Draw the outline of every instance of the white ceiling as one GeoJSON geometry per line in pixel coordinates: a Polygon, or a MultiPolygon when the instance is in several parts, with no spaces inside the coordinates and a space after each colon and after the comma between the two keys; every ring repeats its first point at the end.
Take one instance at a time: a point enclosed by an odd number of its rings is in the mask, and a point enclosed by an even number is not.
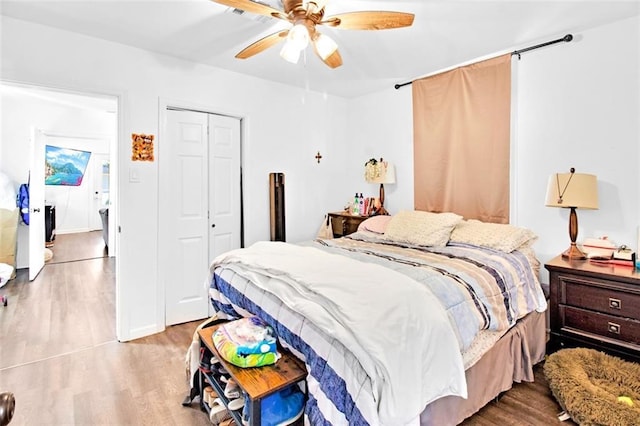
{"type": "MultiPolygon", "coordinates": [[[[332,0],[326,7],[326,16],[341,12],[371,10],[391,10],[415,13],[413,27],[381,31],[353,31],[321,27],[322,32],[330,36],[338,43],[344,63],[342,67],[330,69],[315,56],[310,47],[297,65],[290,64],[279,57],[279,45],[246,60],[235,59],[234,55],[249,44],[287,25],[284,21],[269,18],[256,20],[257,15],[245,14],[241,16],[230,13],[230,9],[209,0],[87,0],[83,1],[39,0],[0,0],[0,13],[12,17],[104,39],[195,62],[202,63],[274,81],[346,97],[353,97],[379,90],[476,59],[563,37],[566,33],[573,33],[578,43],[581,30],[640,14],[640,0],[610,1],[563,1],[471,0],[467,1],[379,0],[332,0]]],[[[269,0],[270,5],[278,5],[277,0],[269,0]]]]}

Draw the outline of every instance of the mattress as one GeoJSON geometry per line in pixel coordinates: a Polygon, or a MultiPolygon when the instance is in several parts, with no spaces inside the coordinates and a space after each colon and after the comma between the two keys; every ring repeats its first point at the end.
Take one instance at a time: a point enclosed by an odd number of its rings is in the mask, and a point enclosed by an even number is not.
{"type": "Polygon", "coordinates": [[[243,249],[216,259],[212,264],[209,282],[212,305],[218,314],[233,318],[256,314],[274,327],[282,345],[305,362],[308,372],[308,400],[304,413],[311,424],[390,424],[429,423],[419,416],[430,410],[435,414],[426,417],[438,418],[435,403],[449,399],[467,401],[466,375],[499,340],[530,312],[543,311],[546,307],[544,296],[525,256],[518,253],[506,254],[483,248],[462,245],[434,248],[406,247],[363,240],[344,238],[331,242],[316,241],[293,247],[287,244],[280,258],[272,256],[277,246],[286,243],[263,243],[262,252],[243,249]],[[367,310],[379,328],[384,329],[387,317],[393,325],[405,320],[407,325],[399,325],[404,337],[413,328],[421,333],[404,348],[401,340],[390,339],[394,346],[380,349],[381,353],[400,352],[404,358],[385,362],[368,354],[377,350],[362,336],[367,328],[357,328],[352,340],[343,338],[345,324],[367,310]],[[427,307],[423,311],[443,311],[447,321],[436,329],[428,319],[418,318],[426,289],[437,298],[441,306],[427,307]],[[390,397],[407,389],[392,387],[397,375],[408,372],[415,376],[415,383],[407,384],[411,401],[406,406],[390,397]],[[432,334],[445,339],[450,331],[454,337],[446,345],[429,343],[425,349],[417,343],[432,334]],[[315,299],[325,289],[331,297],[342,299],[359,295],[364,303],[351,299],[343,304],[327,298],[315,299]],[[428,369],[430,365],[442,361],[443,353],[452,362],[442,367],[428,369]],[[315,268],[322,276],[304,277],[305,271],[315,268]],[[418,293],[405,293],[398,284],[405,281],[410,289],[418,293]],[[306,251],[311,260],[296,257],[297,251],[306,251]],[[302,303],[288,293],[301,293],[302,303]],[[454,379],[461,375],[464,382],[462,386],[454,379]],[[252,252],[255,257],[250,261],[245,258],[252,252]],[[368,293],[375,293],[384,297],[369,297],[368,293]],[[327,324],[335,316],[337,324],[327,324]],[[426,362],[420,358],[435,357],[426,362]],[[425,390],[425,383],[434,388],[425,390]],[[386,277],[378,283],[376,277],[386,277]]]}

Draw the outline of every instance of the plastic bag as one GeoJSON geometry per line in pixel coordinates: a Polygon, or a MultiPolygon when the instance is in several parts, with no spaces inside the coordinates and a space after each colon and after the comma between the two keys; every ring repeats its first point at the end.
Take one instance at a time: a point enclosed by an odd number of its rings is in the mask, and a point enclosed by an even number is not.
{"type": "Polygon", "coordinates": [[[317,234],[316,238],[321,239],[334,239],[333,232],[331,218],[329,215],[325,215],[325,217],[317,234]]]}
{"type": "Polygon", "coordinates": [[[12,278],[13,270],[14,272],[14,267],[8,264],[4,263],[0,263],[0,287],[2,287],[12,278]]]}

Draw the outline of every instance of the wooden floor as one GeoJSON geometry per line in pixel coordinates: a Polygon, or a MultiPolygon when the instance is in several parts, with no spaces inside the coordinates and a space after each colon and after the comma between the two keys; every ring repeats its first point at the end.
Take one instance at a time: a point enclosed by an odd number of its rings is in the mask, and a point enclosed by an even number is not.
{"type": "MultiPolygon", "coordinates": [[[[0,307],[0,391],[12,391],[16,398],[16,411],[11,425],[205,425],[210,424],[207,417],[195,407],[182,407],[181,403],[188,390],[184,361],[186,351],[198,322],[169,327],[165,332],[128,343],[117,343],[115,335],[115,260],[106,256],[93,259],[61,263],[48,263],[33,283],[28,281],[27,270],[19,270],[16,278],[0,289],[0,293],[9,297],[8,307],[0,307]]],[[[557,423],[556,415],[561,409],[552,397],[542,374],[542,368],[537,366],[535,383],[517,384],[497,401],[491,402],[480,412],[466,421],[463,425],[549,425],[557,423]]]]}
{"type": "Polygon", "coordinates": [[[62,234],[57,235],[49,249],[53,252],[53,256],[47,263],[51,264],[104,257],[108,255],[108,251],[103,238],[101,230],[95,231],[78,233],[62,234]]]}

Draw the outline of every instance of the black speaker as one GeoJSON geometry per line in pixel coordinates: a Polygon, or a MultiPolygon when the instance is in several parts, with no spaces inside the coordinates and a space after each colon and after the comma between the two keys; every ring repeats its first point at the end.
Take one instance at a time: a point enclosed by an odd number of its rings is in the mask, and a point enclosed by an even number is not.
{"type": "Polygon", "coordinates": [[[269,174],[270,207],[270,233],[271,241],[286,241],[285,224],[285,182],[284,173],[275,172],[269,174]]]}
{"type": "Polygon", "coordinates": [[[55,238],[56,220],[55,209],[55,205],[45,205],[45,245],[48,247],[53,246],[55,238]]]}

